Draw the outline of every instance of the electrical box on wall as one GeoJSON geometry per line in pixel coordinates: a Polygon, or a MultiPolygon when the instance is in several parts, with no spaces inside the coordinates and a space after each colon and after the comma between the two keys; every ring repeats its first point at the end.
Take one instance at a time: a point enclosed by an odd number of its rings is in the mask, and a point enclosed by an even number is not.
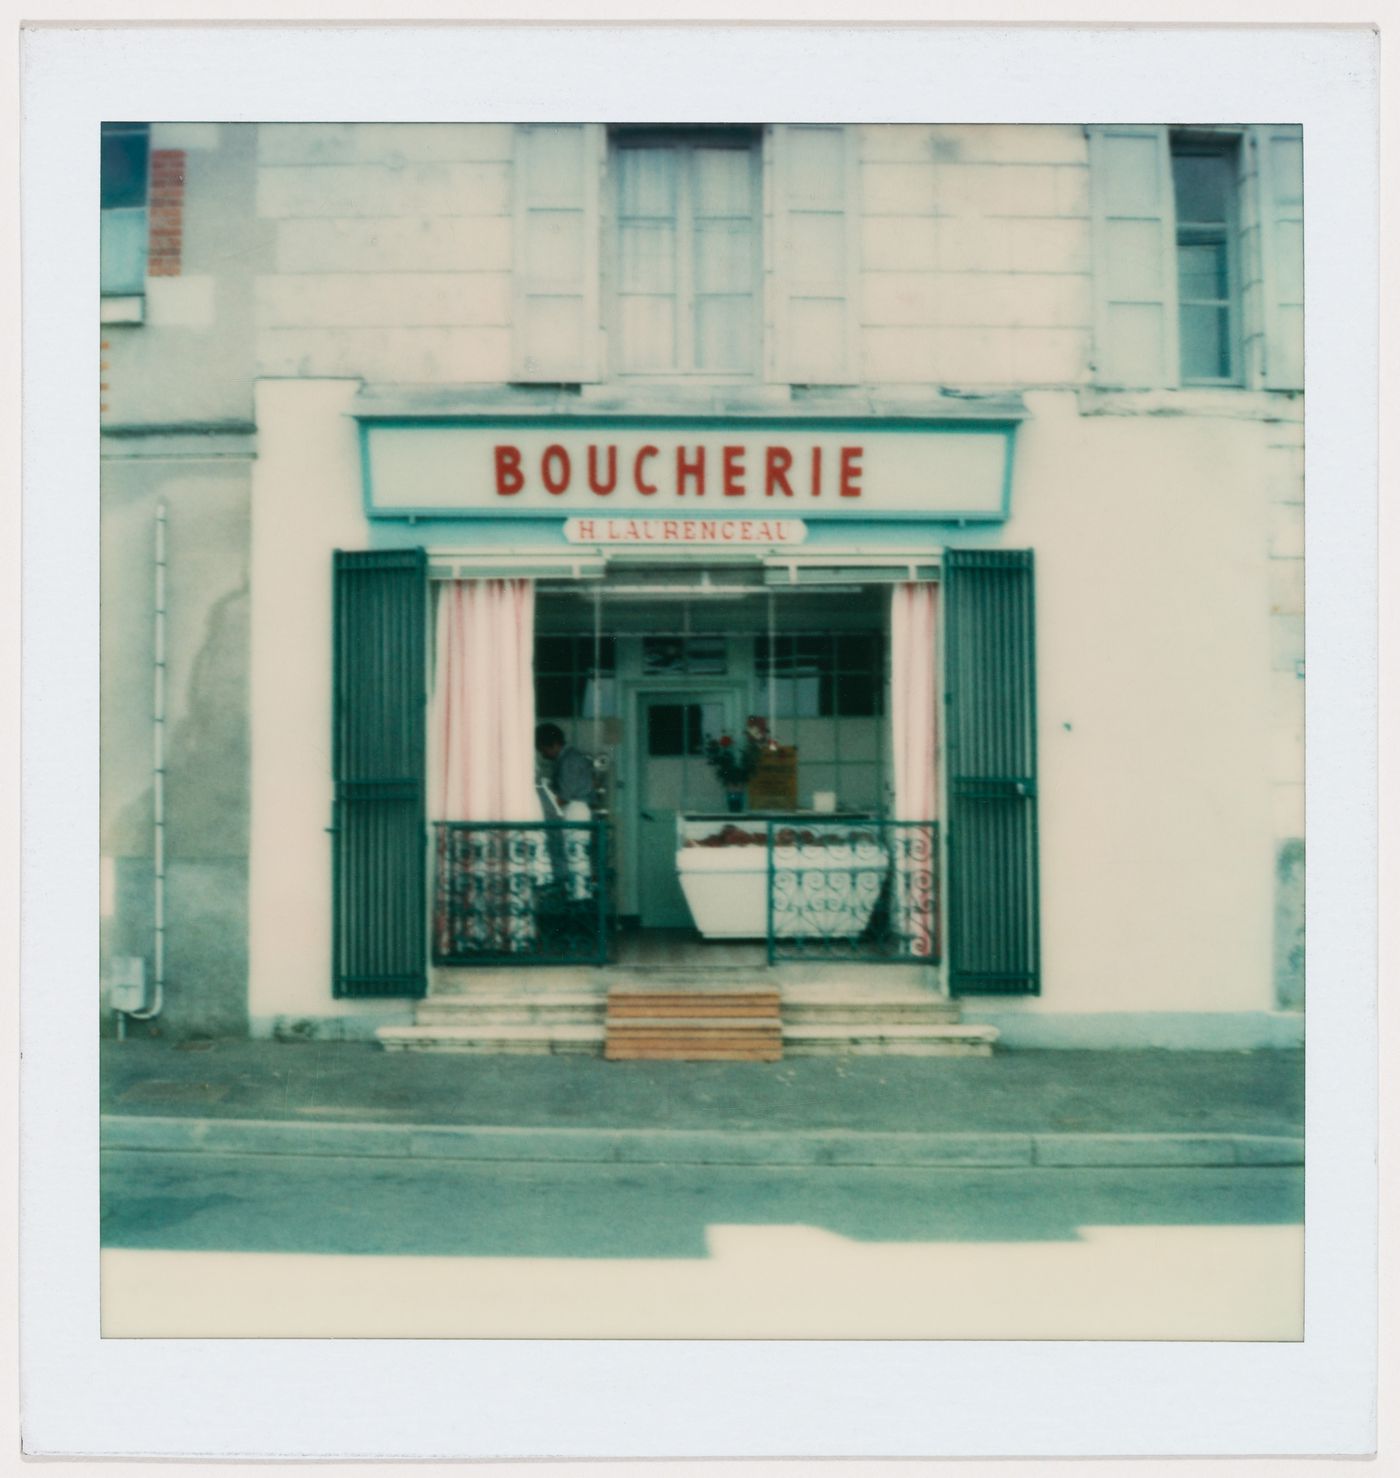
{"type": "Polygon", "coordinates": [[[143,957],[123,956],[113,958],[109,994],[109,1003],[112,1009],[123,1012],[133,1012],[143,1010],[146,1004],[146,963],[143,957]]]}

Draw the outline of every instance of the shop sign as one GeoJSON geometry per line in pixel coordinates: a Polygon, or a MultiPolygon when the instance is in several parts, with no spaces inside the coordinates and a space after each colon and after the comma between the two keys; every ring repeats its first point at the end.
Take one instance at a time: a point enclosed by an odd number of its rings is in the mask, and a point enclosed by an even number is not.
{"type": "Polygon", "coordinates": [[[368,510],[373,517],[567,518],[665,515],[663,519],[868,519],[1002,520],[1008,516],[1014,423],[880,418],[835,421],[794,418],[734,421],[583,417],[539,421],[516,417],[443,422],[361,421],[368,510]]]}
{"type": "Polygon", "coordinates": [[[594,545],[621,545],[784,546],[804,543],[807,534],[806,521],[794,518],[746,518],[742,517],[692,518],[602,517],[571,517],[564,523],[564,536],[568,543],[594,545]]]}

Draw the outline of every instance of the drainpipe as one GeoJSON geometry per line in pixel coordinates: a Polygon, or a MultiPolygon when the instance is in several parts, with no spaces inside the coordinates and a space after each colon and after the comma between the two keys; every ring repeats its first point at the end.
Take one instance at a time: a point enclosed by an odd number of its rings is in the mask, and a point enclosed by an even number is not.
{"type": "Polygon", "coordinates": [[[150,1020],[158,1016],[163,1006],[165,955],[165,809],[164,804],[166,685],[166,505],[163,501],[157,504],[155,528],[153,702],[153,904],[154,908],[153,987],[151,1003],[143,1009],[118,1014],[118,1025],[121,1035],[125,1019],[150,1020]]]}

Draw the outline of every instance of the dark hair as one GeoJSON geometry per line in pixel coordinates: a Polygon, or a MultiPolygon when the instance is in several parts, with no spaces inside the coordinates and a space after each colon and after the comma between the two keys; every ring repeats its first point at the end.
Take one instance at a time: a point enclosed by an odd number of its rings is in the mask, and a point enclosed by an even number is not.
{"type": "Polygon", "coordinates": [[[547,722],[538,725],[535,731],[535,746],[537,750],[544,750],[557,744],[561,746],[565,743],[565,736],[563,730],[556,724],[547,722]]]}

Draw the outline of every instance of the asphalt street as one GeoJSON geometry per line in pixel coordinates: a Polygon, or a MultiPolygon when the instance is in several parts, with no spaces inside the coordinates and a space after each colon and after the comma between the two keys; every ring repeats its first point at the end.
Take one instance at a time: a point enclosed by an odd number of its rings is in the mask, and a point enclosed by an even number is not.
{"type": "Polygon", "coordinates": [[[1268,1225],[1302,1221],[1302,1168],[1017,1171],[814,1167],[691,1167],[386,1161],[356,1158],[108,1152],[103,1157],[103,1243],[108,1247],[370,1255],[660,1258],[705,1256],[707,1228],[714,1225],[816,1226],[856,1242],[1061,1241],[1075,1238],[1079,1226],[1268,1225]]]}

